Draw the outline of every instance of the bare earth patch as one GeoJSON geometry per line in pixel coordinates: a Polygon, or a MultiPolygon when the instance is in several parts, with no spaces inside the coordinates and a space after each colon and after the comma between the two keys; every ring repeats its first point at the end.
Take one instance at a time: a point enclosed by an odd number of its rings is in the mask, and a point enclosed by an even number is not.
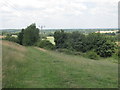
{"type": "Polygon", "coordinates": [[[42,48],[34,47],[37,49],[41,51],[45,52],[48,51],[42,48]]]}

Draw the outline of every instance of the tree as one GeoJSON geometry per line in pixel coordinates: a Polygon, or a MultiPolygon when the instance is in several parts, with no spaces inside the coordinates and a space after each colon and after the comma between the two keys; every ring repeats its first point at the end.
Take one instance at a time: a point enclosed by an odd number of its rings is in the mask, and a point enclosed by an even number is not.
{"type": "Polygon", "coordinates": [[[18,35],[19,44],[23,45],[22,44],[24,32],[24,29],[22,29],[22,30],[18,35]]]}
{"type": "Polygon", "coordinates": [[[71,40],[69,40],[72,47],[74,49],[77,51],[80,51],[85,52],[86,50],[86,48],[85,37],[86,36],[81,33],[77,31],[76,31],[71,34],[69,39],[71,40]]]}
{"type": "Polygon", "coordinates": [[[55,41],[56,48],[65,48],[66,47],[65,42],[67,39],[67,35],[62,29],[61,31],[56,31],[54,34],[54,39],[55,37],[54,41],[55,41]]]}
{"type": "Polygon", "coordinates": [[[108,57],[112,56],[112,55],[115,51],[115,43],[114,43],[110,41],[106,41],[106,42],[100,44],[99,47],[97,47],[95,51],[96,51],[96,53],[102,57],[108,57]]]}
{"type": "Polygon", "coordinates": [[[35,24],[31,24],[31,25],[27,27],[24,31],[22,43],[24,45],[30,46],[34,44],[35,44],[35,41],[36,43],[39,38],[39,29],[35,27],[37,26],[35,24]]]}

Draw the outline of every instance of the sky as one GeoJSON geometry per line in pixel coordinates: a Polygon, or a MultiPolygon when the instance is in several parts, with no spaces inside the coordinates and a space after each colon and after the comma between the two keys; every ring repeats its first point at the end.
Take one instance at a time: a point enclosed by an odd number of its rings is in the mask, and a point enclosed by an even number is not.
{"type": "Polygon", "coordinates": [[[118,26],[118,1],[120,0],[0,0],[0,29],[18,29],[25,28],[31,24],[35,22],[37,27],[41,26],[45,26],[46,30],[47,28],[52,29],[71,29],[90,28],[117,28],[118,26]]]}

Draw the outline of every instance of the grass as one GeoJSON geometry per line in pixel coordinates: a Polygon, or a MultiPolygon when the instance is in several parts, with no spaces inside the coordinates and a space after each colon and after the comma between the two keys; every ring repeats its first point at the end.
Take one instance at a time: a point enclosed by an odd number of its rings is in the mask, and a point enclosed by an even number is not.
{"type": "Polygon", "coordinates": [[[14,43],[3,41],[3,87],[10,88],[115,88],[117,87],[118,77],[118,69],[117,64],[107,60],[93,60],[84,58],[80,56],[70,55],[66,55],[66,54],[53,51],[40,51],[39,49],[32,47],[24,47],[14,43]]]}

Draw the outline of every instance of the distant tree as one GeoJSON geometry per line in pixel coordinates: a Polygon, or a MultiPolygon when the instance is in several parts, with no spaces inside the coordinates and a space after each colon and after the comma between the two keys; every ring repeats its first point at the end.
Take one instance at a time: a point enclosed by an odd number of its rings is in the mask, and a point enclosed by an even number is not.
{"type": "Polygon", "coordinates": [[[19,44],[23,45],[22,44],[24,32],[24,29],[22,29],[22,31],[18,34],[18,38],[19,44]]]}
{"type": "MultiPolygon", "coordinates": [[[[95,51],[96,51],[96,53],[102,57],[108,57],[112,56],[112,55],[115,51],[115,43],[114,43],[110,41],[105,41],[107,42],[101,42],[103,43],[99,42],[102,43],[98,46],[100,47],[97,47],[95,51]]],[[[99,44],[99,43],[98,42],[98,44],[99,44]]]]}
{"type": "Polygon", "coordinates": [[[91,49],[96,48],[101,44],[97,44],[97,42],[102,41],[100,42],[104,42],[105,38],[104,35],[103,35],[99,33],[91,33],[86,36],[86,41],[85,39],[87,46],[87,50],[93,50],[91,49]]]}
{"type": "Polygon", "coordinates": [[[74,32],[71,34],[69,39],[71,40],[69,40],[72,47],[74,49],[77,51],[80,51],[85,52],[86,50],[85,36],[85,35],[77,31],[75,32],[74,32]]]}
{"type": "Polygon", "coordinates": [[[31,24],[31,25],[27,27],[24,31],[22,43],[24,45],[30,46],[34,44],[36,41],[37,43],[37,41],[39,38],[39,29],[35,27],[37,26],[35,24],[31,24]]]}
{"type": "Polygon", "coordinates": [[[102,57],[108,57],[112,56],[112,55],[115,51],[115,42],[113,42],[113,39],[109,39],[106,35],[98,33],[91,33],[87,35],[85,35],[77,31],[76,33],[76,31],[72,33],[65,33],[62,29],[61,31],[57,31],[54,33],[55,43],[56,47],[59,48],[63,48],[73,50],[80,52],[87,52],[92,50],[97,53],[97,55],[101,56],[102,57]]]}
{"type": "Polygon", "coordinates": [[[65,30],[60,30],[62,31],[56,31],[54,34],[54,38],[56,39],[54,39],[56,46],[56,48],[65,48],[66,47],[65,43],[66,45],[65,41],[67,40],[67,34],[63,31],[65,30]]]}

